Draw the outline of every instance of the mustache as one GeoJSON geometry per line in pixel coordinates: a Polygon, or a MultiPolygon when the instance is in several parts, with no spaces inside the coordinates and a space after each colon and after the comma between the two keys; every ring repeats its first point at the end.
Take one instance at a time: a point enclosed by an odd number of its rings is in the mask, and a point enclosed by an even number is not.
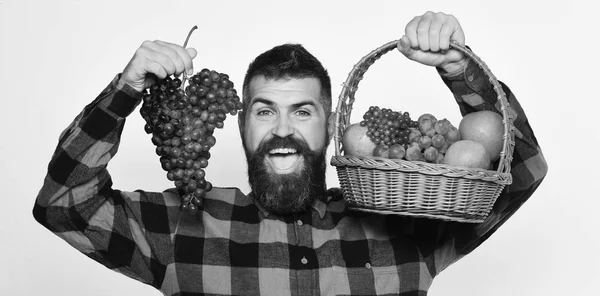
{"type": "Polygon", "coordinates": [[[274,137],[259,144],[259,145],[255,153],[257,155],[263,156],[273,149],[284,148],[291,148],[296,150],[300,154],[304,154],[312,152],[308,146],[306,142],[295,138],[290,135],[285,137],[274,137]]]}

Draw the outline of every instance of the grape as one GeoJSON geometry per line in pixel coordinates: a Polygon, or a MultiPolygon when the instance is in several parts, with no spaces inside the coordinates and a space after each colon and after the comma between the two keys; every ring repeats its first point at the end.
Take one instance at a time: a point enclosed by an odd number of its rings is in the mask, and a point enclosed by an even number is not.
{"type": "Polygon", "coordinates": [[[432,145],[437,148],[439,149],[443,147],[445,145],[446,141],[443,135],[441,134],[436,134],[431,138],[432,140],[432,145]]]}
{"type": "Polygon", "coordinates": [[[449,120],[445,118],[435,122],[434,127],[435,130],[437,134],[441,134],[443,136],[447,134],[451,127],[451,124],[449,120]]]}
{"type": "Polygon", "coordinates": [[[419,145],[422,149],[426,149],[432,145],[432,138],[426,135],[424,135],[420,137],[418,141],[419,145]]]}
{"type": "Polygon", "coordinates": [[[167,179],[173,182],[181,197],[181,209],[195,214],[202,205],[206,192],[212,191],[212,184],[205,179],[206,175],[204,170],[208,165],[210,154],[209,150],[216,145],[216,139],[213,133],[215,128],[223,128],[227,114],[236,115],[243,105],[228,75],[217,72],[213,70],[204,69],[188,79],[188,85],[183,88],[184,82],[175,77],[170,77],[157,81],[144,96],[140,114],[146,123],[144,127],[145,132],[152,135],[152,142],[156,147],[156,154],[160,156],[161,168],[167,172],[167,179]]]}
{"type": "Polygon", "coordinates": [[[430,147],[426,148],[423,154],[424,157],[427,162],[429,162],[433,163],[437,160],[438,156],[439,153],[437,148],[433,146],[428,146],[430,147]]]}

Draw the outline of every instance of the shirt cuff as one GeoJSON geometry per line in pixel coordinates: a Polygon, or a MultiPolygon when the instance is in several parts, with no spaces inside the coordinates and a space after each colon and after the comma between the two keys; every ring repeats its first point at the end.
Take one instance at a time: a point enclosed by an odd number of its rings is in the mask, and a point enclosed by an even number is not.
{"type": "Polygon", "coordinates": [[[439,75],[445,80],[453,82],[459,81],[463,81],[467,86],[475,92],[480,94],[491,89],[493,90],[489,78],[481,68],[476,63],[469,59],[468,59],[465,67],[461,70],[450,73],[442,72],[439,68],[438,71],[439,75]]]}
{"type": "Polygon", "coordinates": [[[436,68],[440,76],[452,80],[456,80],[451,78],[456,78],[460,79],[471,61],[467,58],[464,62],[464,65],[458,69],[455,70],[451,72],[446,72],[442,69],[438,67],[439,68],[436,68]]]}
{"type": "Polygon", "coordinates": [[[113,98],[110,103],[107,109],[121,117],[126,117],[132,113],[141,101],[146,92],[140,92],[134,89],[130,86],[122,81],[120,79],[121,74],[117,74],[111,83],[112,84],[108,87],[114,89],[113,98]]]}
{"type": "Polygon", "coordinates": [[[459,69],[456,70],[451,72],[446,72],[440,68],[436,68],[438,72],[438,73],[442,78],[453,81],[462,80],[464,79],[464,75],[463,75],[471,64],[473,64],[471,60],[467,58],[466,62],[465,60],[465,65],[459,69]]]}

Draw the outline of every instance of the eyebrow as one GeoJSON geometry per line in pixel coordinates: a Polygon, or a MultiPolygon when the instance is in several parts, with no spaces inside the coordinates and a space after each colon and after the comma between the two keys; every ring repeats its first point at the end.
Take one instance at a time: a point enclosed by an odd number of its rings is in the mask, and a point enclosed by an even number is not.
{"type": "MultiPolygon", "coordinates": [[[[292,108],[299,108],[299,107],[308,105],[314,107],[312,108],[318,109],[318,108],[314,101],[310,100],[306,100],[294,104],[293,103],[292,108]]],[[[251,106],[257,103],[262,103],[266,105],[271,106],[275,105],[274,101],[258,97],[260,98],[256,98],[252,101],[251,106]]]]}

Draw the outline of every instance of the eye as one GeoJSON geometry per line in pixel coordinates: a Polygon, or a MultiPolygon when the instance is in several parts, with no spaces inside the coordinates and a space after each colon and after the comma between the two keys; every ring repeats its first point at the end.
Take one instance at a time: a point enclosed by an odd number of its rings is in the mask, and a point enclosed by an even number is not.
{"type": "Polygon", "coordinates": [[[304,110],[297,110],[296,113],[298,115],[301,117],[307,117],[311,115],[312,114],[308,111],[304,110]]]}
{"type": "Polygon", "coordinates": [[[274,113],[271,110],[267,109],[262,109],[264,110],[260,110],[256,113],[258,117],[268,116],[274,113]]]}

